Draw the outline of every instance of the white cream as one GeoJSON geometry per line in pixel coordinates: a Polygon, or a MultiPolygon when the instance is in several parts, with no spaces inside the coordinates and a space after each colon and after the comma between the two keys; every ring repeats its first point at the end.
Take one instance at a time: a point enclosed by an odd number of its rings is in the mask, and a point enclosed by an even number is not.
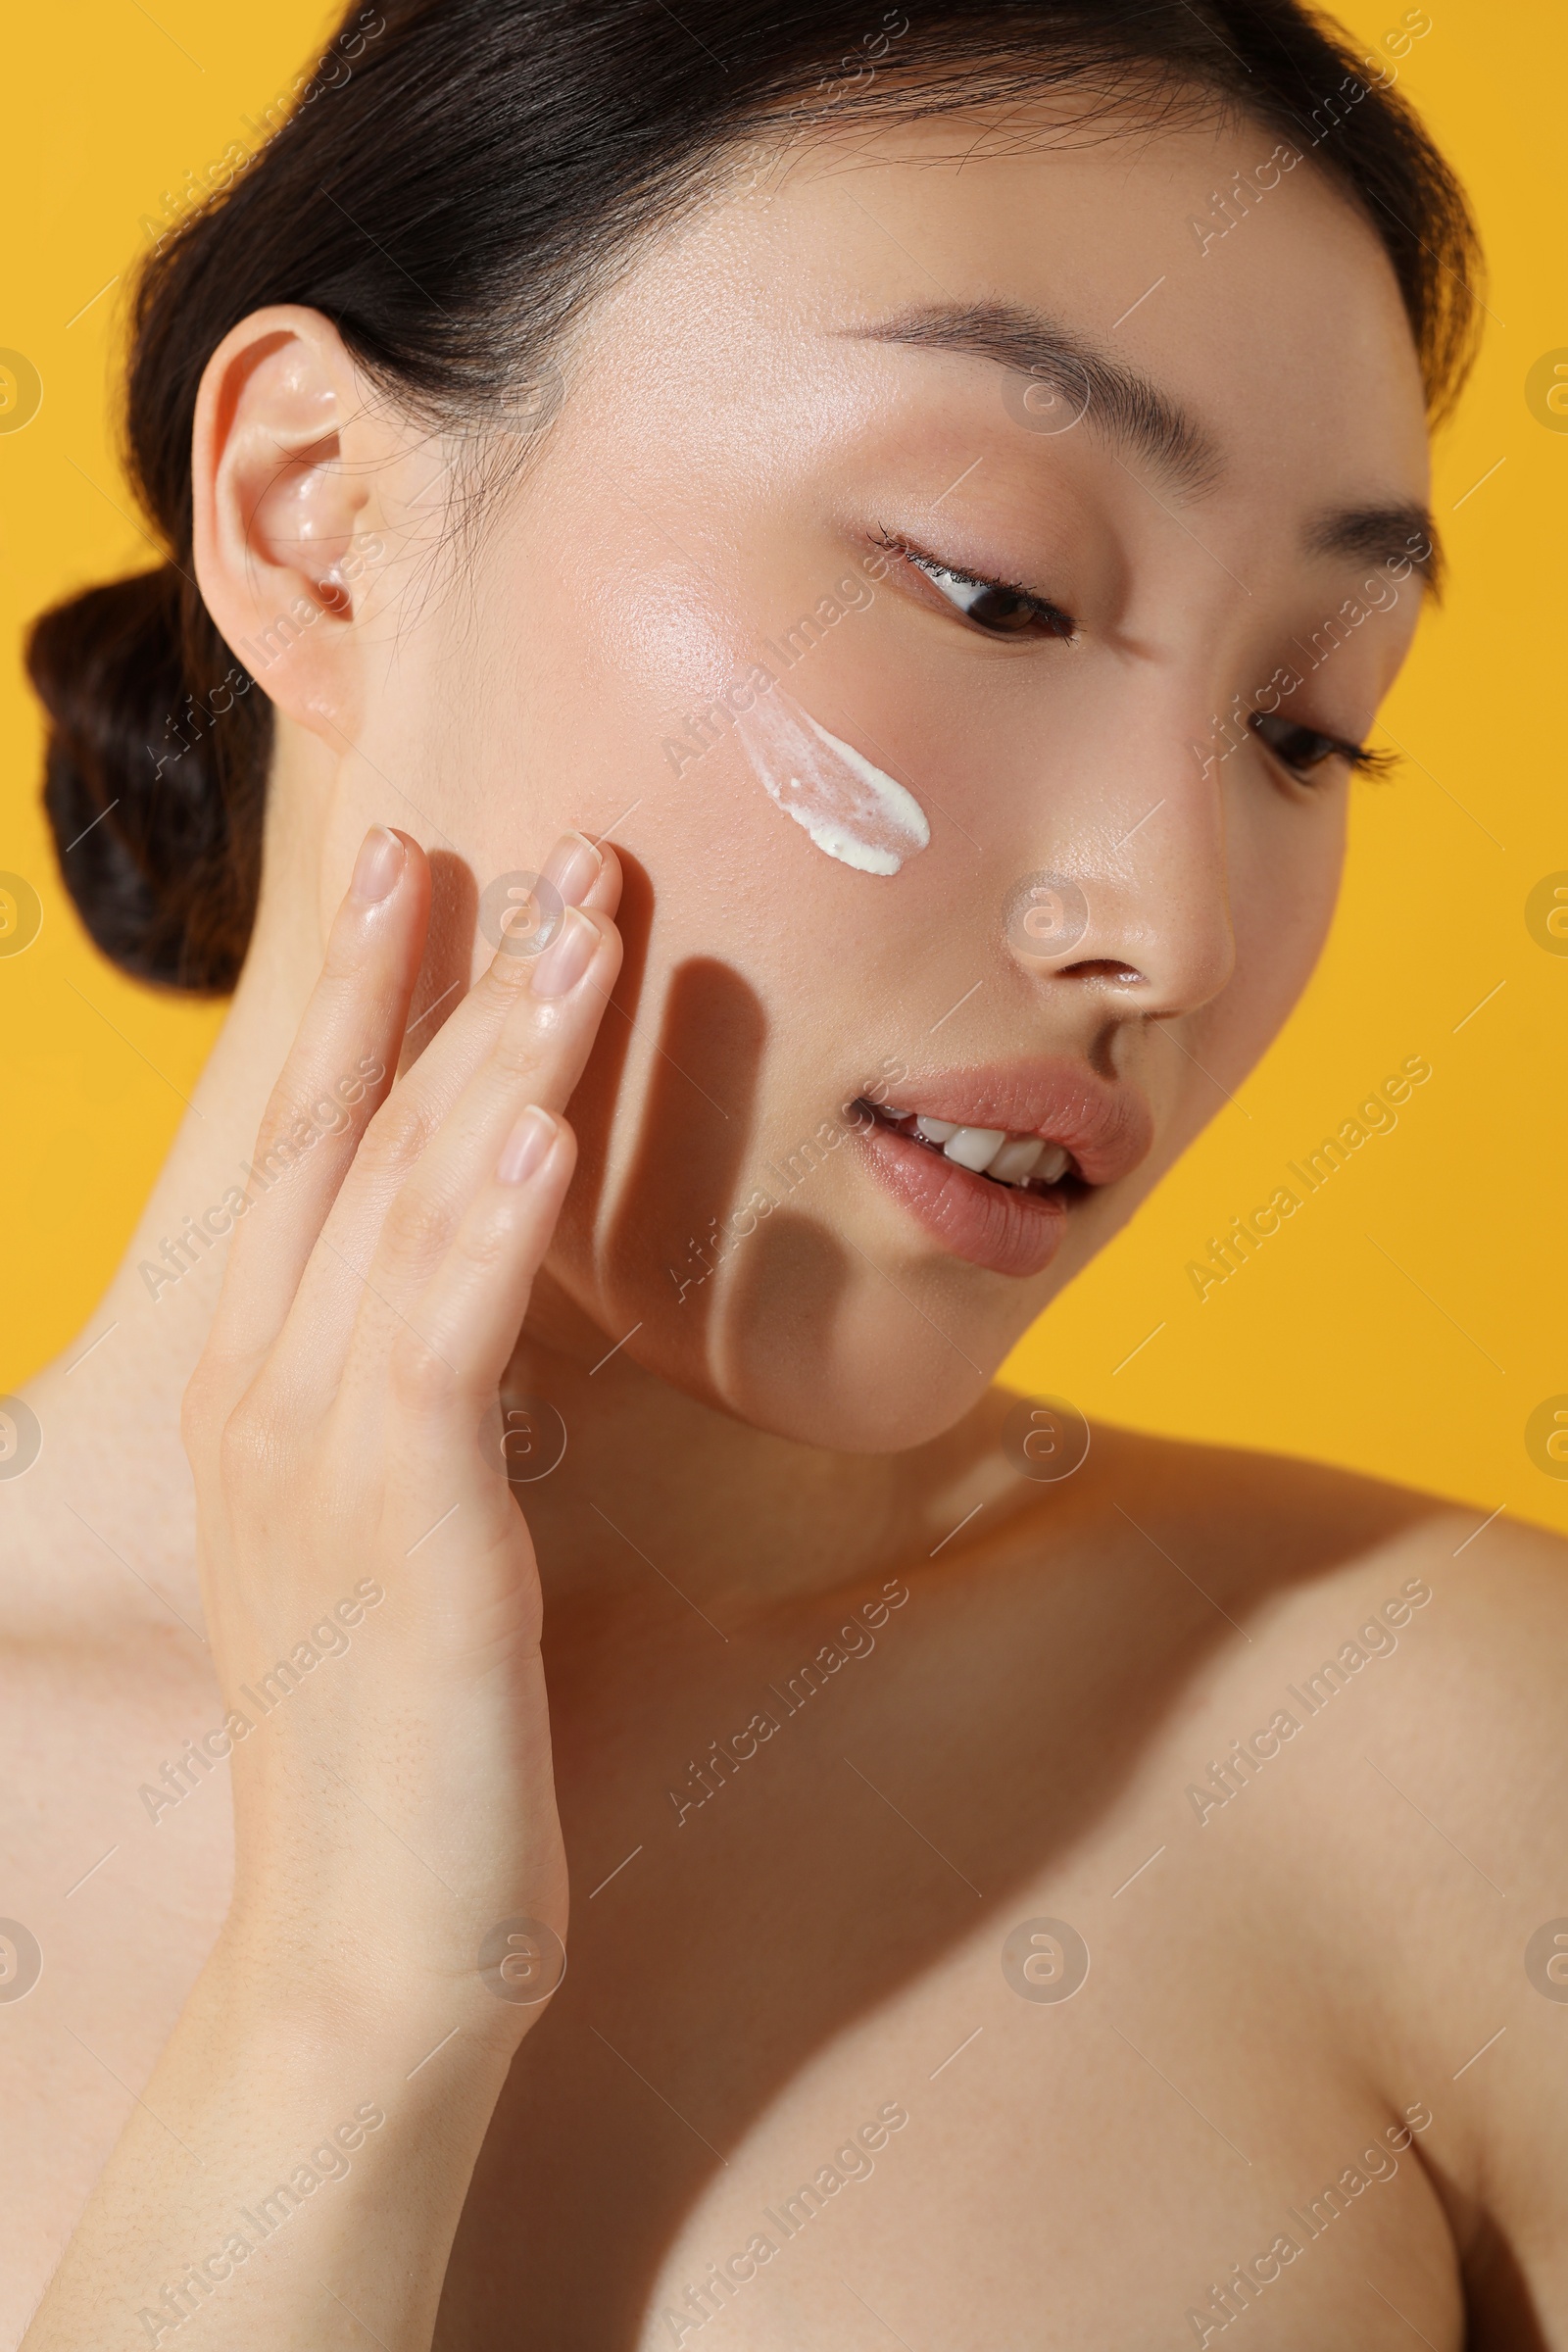
{"type": "Polygon", "coordinates": [[[890,877],[929,844],[930,830],[924,812],[910,792],[850,745],[823,728],[778,685],[761,694],[739,720],[737,729],[756,775],[777,807],[803,826],[818,850],[858,871],[890,877]]]}

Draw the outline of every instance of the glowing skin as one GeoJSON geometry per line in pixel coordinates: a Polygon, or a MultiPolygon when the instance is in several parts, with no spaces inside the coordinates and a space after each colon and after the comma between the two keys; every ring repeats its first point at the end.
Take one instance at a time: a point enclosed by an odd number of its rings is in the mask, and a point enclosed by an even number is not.
{"type": "Polygon", "coordinates": [[[754,772],[777,807],[801,824],[818,850],[858,871],[890,877],[930,843],[929,824],[914,795],[849,744],[826,730],[777,685],[740,720],[738,730],[754,772]]]}
{"type": "MultiPolygon", "coordinates": [[[[159,2283],[372,2092],[398,2105],[367,2154],[218,2295],[226,2352],[374,2336],[404,2352],[450,2346],[617,2344],[693,2343],[701,2280],[889,2094],[919,2094],[876,2171],[737,2291],[748,2352],[849,2339],[848,2277],[910,2342],[1174,2342],[1185,2301],[1401,2115],[1436,2150],[1352,2220],[1387,2303],[1330,2250],[1291,2266],[1296,2342],[1568,2343],[1550,2183],[1568,2170],[1550,2004],[1522,1981],[1523,1925],[1561,1913],[1561,1552],[1505,1514],[1488,1526],[1317,1465],[1096,1429],[1071,1477],[1023,1476],[1013,1399],[980,1397],[994,1365],[1239,1085],[1305,982],[1332,909],[1348,781],[1343,760],[1301,778],[1229,720],[1374,572],[1321,545],[1323,514],[1425,495],[1420,383],[1374,231],[1312,162],[1203,256],[1186,224],[1274,143],[1249,121],[1063,139],[1009,115],[875,130],[643,248],[573,340],[571,388],[533,462],[465,535],[459,469],[358,377],[324,317],[264,311],[213,360],[193,458],[200,585],[230,644],[318,607],[265,673],[277,723],[262,906],[242,985],[115,1289],[35,1395],[44,1453],[0,1493],[0,1762],[9,1892],[48,1938],[44,1980],[0,2036],[14,2142],[0,2339],[16,2343],[69,2235],[76,2312],[46,2304],[27,2352],[132,2352],[135,2282],[159,2283]],[[264,1865],[237,1884],[214,1777],[139,1827],[133,1784],[222,1714],[199,1612],[264,1673],[360,1578],[344,1555],[379,1527],[346,1475],[314,1516],[270,1436],[279,1383],[228,1434],[277,1466],[256,1575],[200,1583],[178,1406],[234,1243],[152,1298],[138,1270],[247,1160],[368,825],[390,819],[428,840],[439,906],[411,1027],[427,1093],[333,1198],[375,1211],[474,1126],[454,1114],[453,1049],[504,1010],[474,908],[569,831],[601,840],[628,956],[566,1111],[579,1158],[505,1394],[552,1400],[571,1438],[556,1470],[517,1489],[545,1581],[543,1622],[510,1650],[533,1685],[504,1754],[478,1740],[506,1601],[450,1480],[396,1545],[373,1620],[237,1744],[229,1781],[266,1756],[264,1865]],[[677,778],[662,739],[834,593],[788,670],[816,714],[940,798],[944,851],[873,893],[838,856],[803,860],[723,720],[677,778]],[[1083,421],[1054,435],[1020,422],[993,361],[862,339],[859,329],[935,300],[934,274],[1071,323],[1192,412],[1224,460],[1200,491],[1083,421]],[[521,1911],[551,1815],[513,1802],[522,1769],[554,1774],[572,1882],[571,1970],[477,2128],[506,2022],[455,2007],[487,1922],[521,1911]],[[996,1268],[1034,1203],[916,1144],[906,1187],[885,1183],[843,1108],[882,1070],[881,1099],[933,1124],[1108,1152],[1032,1274],[996,1268]],[[1272,1780],[1199,1822],[1179,1792],[1391,1600],[1435,1594],[1395,1666],[1359,1672],[1355,1747],[1310,1721],[1272,1780]],[[1061,2012],[1018,1998],[998,1966],[1005,1927],[1068,1910],[1097,1957],[1090,1987],[1061,2012]],[[1093,921],[1063,958],[1005,952],[1018,882],[1071,874],[1093,921]],[[943,589],[971,574],[1039,591],[1076,626],[995,638],[943,589]],[[50,2019],[144,2067],[221,1933],[213,1998],[137,2099],[50,2019]],[[1514,1914],[1378,1780],[1363,1747],[1503,1875],[1514,1914]],[[414,1924],[477,1884],[486,1909],[441,1970],[414,1924]],[[496,1607],[416,1646],[412,1614],[479,1578],[496,1607]],[[316,572],[369,532],[387,550],[339,611],[316,572]],[[853,619],[834,586],[871,551],[908,543],[933,568],[894,560],[853,619]],[[279,454],[312,471],[319,530],[303,546],[279,454]],[[267,1618],[269,1584],[319,1555],[322,1585],[267,1618]],[[444,2284],[427,2231],[467,2203],[444,2284]],[[1495,2252],[1465,2270],[1449,2213],[1495,2252]]],[[[1293,718],[1358,741],[1399,662],[1417,604],[1409,593],[1346,634],[1287,704],[1293,718]]],[[[389,1290],[338,1210],[296,1327],[303,1378],[329,1307],[423,1345],[413,1263],[389,1290]]],[[[238,1226],[258,1247],[335,1174],[324,1135],[238,1226]]],[[[357,1480],[388,1412],[375,1349],[337,1397],[357,1480]]],[[[310,1105],[354,1065],[397,971],[339,1010],[353,1045],[283,1102],[310,1105]]],[[[400,1261],[439,1247],[452,1192],[434,1184],[391,1229],[400,1261]]],[[[1097,1383],[1157,1319],[1151,1300],[1096,1345],[1097,1383]]],[[[297,1259],[254,1311],[267,1331],[290,1312],[297,1259]]],[[[475,1038],[499,1102],[520,1065],[475,1038]]],[[[436,1409],[445,1376],[430,1342],[416,1389],[436,1409]]],[[[1210,1300],[1140,1359],[1231,1308],[1210,1300]]]]}
{"type": "MultiPolygon", "coordinates": [[[[1093,340],[1169,261],[1160,237],[1216,185],[1216,134],[1194,127],[1128,173],[1129,146],[975,153],[971,129],[937,121],[878,133],[871,149],[800,158],[765,205],[712,209],[650,252],[584,320],[574,393],[460,568],[445,450],[343,385],[312,564],[372,531],[387,549],[347,619],[306,629],[266,677],[281,732],[271,809],[320,833],[321,873],[344,877],[394,778],[427,813],[431,847],[457,843],[474,891],[536,864],[558,830],[610,831],[632,862],[633,953],[613,1049],[592,1058],[571,1111],[584,1154],[540,1292],[626,1345],[620,1356],[802,1444],[905,1450],[952,1423],[1051,1293],[1103,1245],[1265,1046],[1306,978],[1333,907],[1348,781],[1341,761],[1298,785],[1253,734],[1204,766],[1189,746],[1284,664],[1373,572],[1367,560],[1309,553],[1323,512],[1425,494],[1420,387],[1396,292],[1373,235],[1323,179],[1293,172],[1290,207],[1267,210],[1126,319],[1114,348],[1224,445],[1225,467],[1175,520],[1168,482],[1132,472],[1091,416],[1055,435],[1020,426],[995,361],[864,337],[936,298],[906,253],[961,252],[975,280],[1093,340]],[[793,1153],[886,1065],[928,1076],[1023,1056],[1067,1057],[1148,1098],[1156,1141],[1135,1173],[1077,1198],[1050,1276],[955,1275],[950,1251],[843,1147],[678,1312],[668,1311],[692,1240],[745,1205],[752,1134],[793,1153]],[[941,815],[950,859],[894,837],[898,890],[859,888],[863,871],[791,827],[754,773],[736,696],[677,778],[662,746],[678,714],[707,707],[771,644],[776,684],[757,697],[759,730],[788,695],[941,815]],[[1000,954],[1010,892],[1038,873],[1071,874],[1095,919],[1064,962],[1000,954]],[[1033,589],[1076,627],[994,633],[950,589],[980,579],[1033,589]],[[1316,337],[1353,280],[1362,327],[1329,367],[1316,337]],[[946,1328],[910,1306],[926,1282],[962,1284],[946,1328]],[[649,355],[634,400],[616,354],[649,355]],[[418,603],[411,587],[429,564],[447,587],[418,603]]],[[[237,644],[302,595],[295,502],[268,506],[278,436],[308,454],[324,446],[314,380],[288,339],[244,377],[265,464],[221,442],[271,568],[222,612],[237,644]]],[[[1291,715],[1358,741],[1400,659],[1418,606],[1410,593],[1355,628],[1290,702],[1291,715]]],[[[488,943],[459,919],[441,928],[414,1018],[470,974],[488,943]]],[[[904,1108],[1023,1133],[1022,1113],[923,1088],[904,1108]]],[[[1239,129],[1217,145],[1241,171],[1252,138],[1239,129]]],[[[802,716],[796,748],[834,752],[802,716]]],[[[291,313],[268,333],[320,336],[291,313]]]]}

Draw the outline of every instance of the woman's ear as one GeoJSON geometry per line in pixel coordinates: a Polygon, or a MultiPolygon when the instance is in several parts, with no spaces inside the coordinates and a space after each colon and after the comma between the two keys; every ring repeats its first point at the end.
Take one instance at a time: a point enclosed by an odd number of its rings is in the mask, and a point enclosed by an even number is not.
{"type": "Polygon", "coordinates": [[[388,436],[367,406],[366,387],[335,328],[318,312],[277,305],[250,315],[223,339],[207,366],[199,392],[193,440],[193,545],[196,580],[221,635],[275,705],[339,750],[357,725],[363,654],[363,615],[368,577],[382,551],[374,481],[388,436]]]}

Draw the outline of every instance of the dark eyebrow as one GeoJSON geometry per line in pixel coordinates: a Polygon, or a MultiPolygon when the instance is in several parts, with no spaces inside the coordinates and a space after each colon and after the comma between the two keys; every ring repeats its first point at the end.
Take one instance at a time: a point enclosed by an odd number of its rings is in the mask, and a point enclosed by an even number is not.
{"type": "MultiPolygon", "coordinates": [[[[1057,319],[1019,305],[983,304],[969,306],[940,305],[911,310],[870,326],[844,330],[858,339],[954,352],[989,360],[1011,372],[1047,383],[1075,405],[1086,401],[1085,420],[1145,458],[1174,487],[1196,497],[1215,484],[1223,464],[1220,449],[1190,414],[1148,378],[1057,319]]],[[[1434,595],[1440,594],[1446,562],[1432,516],[1418,501],[1396,501],[1331,511],[1306,532],[1305,552],[1359,563],[1407,563],[1434,595]]]]}
{"type": "Polygon", "coordinates": [[[1436,596],[1440,593],[1446,562],[1430,512],[1416,501],[1337,510],[1323,516],[1306,534],[1306,553],[1387,564],[1405,561],[1436,596]]]}
{"type": "Polygon", "coordinates": [[[989,360],[1014,373],[1048,383],[1076,406],[1087,398],[1086,420],[1149,461],[1174,487],[1196,496],[1213,483],[1221,467],[1220,451],[1192,416],[1153,383],[1075,330],[1043,314],[1007,303],[934,307],[907,312],[875,325],[845,330],[858,339],[955,352],[989,360]]]}

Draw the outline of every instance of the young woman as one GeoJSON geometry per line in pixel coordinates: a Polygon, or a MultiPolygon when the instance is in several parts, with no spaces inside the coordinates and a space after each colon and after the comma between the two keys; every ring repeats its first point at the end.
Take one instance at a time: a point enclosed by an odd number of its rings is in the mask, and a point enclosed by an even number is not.
{"type": "Polygon", "coordinates": [[[1531,1530],[1297,1462],[1154,1442],[988,1389],[1007,1348],[1126,1219],[1272,1038],[1310,972],[1333,908],[1349,781],[1436,572],[1424,442],[1469,349],[1472,245],[1462,199],[1396,91],[1395,44],[1366,60],[1285,0],[855,8],[391,0],[348,18],[284,128],[149,265],[134,318],[129,450],[169,564],[47,615],[30,658],[54,723],[47,789],[76,902],[106,951],[161,985],[234,992],[231,1012],[121,1273],[77,1347],[30,1392],[5,1488],[7,2339],[39,2352],[207,2342],[255,2352],[1043,2347],[1568,2345],[1559,1693],[1568,1644],[1559,1546],[1531,1530]]]}

